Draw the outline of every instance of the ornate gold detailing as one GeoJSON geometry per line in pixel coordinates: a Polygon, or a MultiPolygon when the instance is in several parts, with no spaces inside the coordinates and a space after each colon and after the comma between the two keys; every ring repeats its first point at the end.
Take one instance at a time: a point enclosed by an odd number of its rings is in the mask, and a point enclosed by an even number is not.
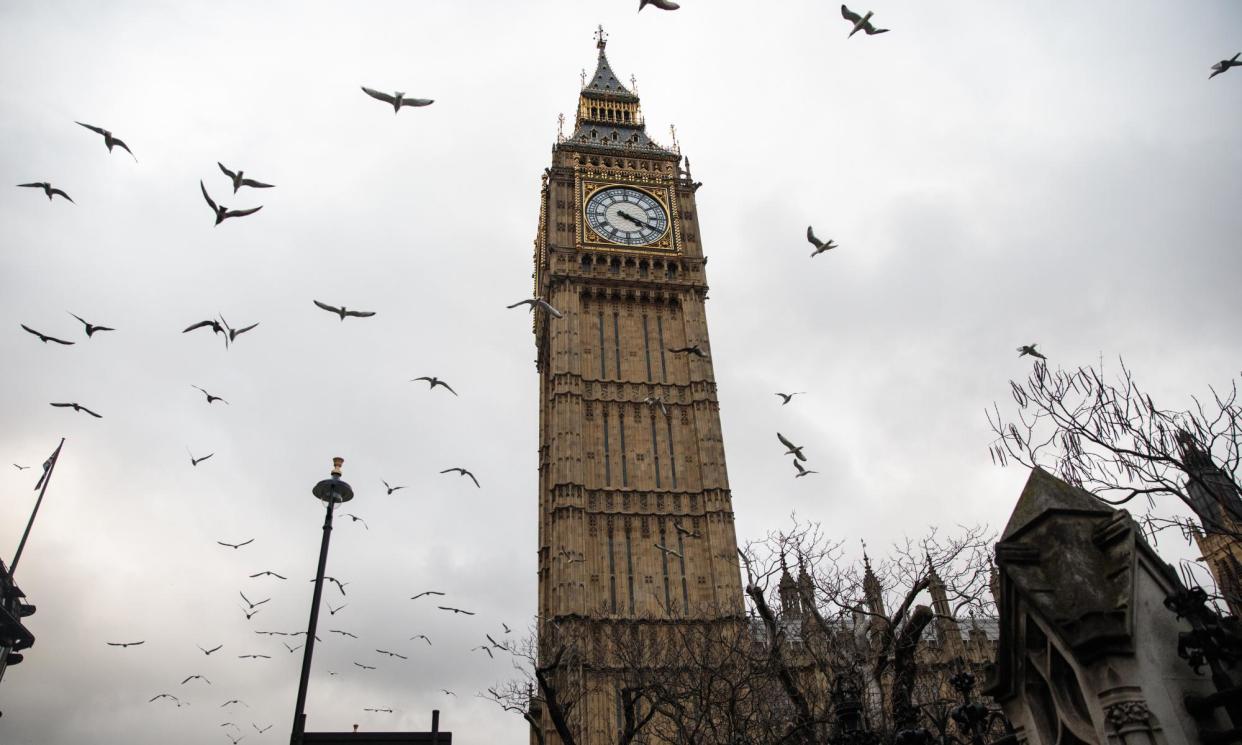
{"type": "Polygon", "coordinates": [[[581,178],[576,179],[579,186],[575,195],[578,216],[577,235],[579,248],[589,247],[606,251],[645,252],[666,254],[678,253],[681,241],[679,213],[677,209],[676,191],[669,187],[669,179],[658,177],[651,178],[628,173],[625,180],[593,181],[581,178]],[[645,193],[657,201],[666,212],[669,225],[658,240],[644,245],[627,245],[615,243],[599,235],[588,226],[586,208],[591,196],[597,191],[610,188],[628,188],[645,193]]]}

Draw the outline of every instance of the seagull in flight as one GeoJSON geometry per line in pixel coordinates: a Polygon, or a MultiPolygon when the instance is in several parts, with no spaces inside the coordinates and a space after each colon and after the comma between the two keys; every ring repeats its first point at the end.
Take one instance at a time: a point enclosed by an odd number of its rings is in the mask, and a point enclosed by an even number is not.
{"type": "Polygon", "coordinates": [[[14,463],[13,466],[14,467],[20,471],[25,470],[31,468],[28,466],[24,466],[14,463]]]}
{"type": "Polygon", "coordinates": [[[381,654],[387,655],[387,656],[399,658],[404,660],[408,660],[408,657],[397,653],[385,650],[379,649],[374,650],[381,654]]]}
{"type": "Polygon", "coordinates": [[[405,93],[401,91],[397,91],[392,95],[362,86],[361,89],[368,95],[376,99],[392,105],[394,109],[394,113],[398,113],[403,106],[420,107],[431,105],[435,101],[431,99],[413,98],[406,98],[405,93]]]}
{"type": "Polygon", "coordinates": [[[262,209],[262,205],[257,207],[243,210],[229,210],[225,205],[218,205],[210,196],[206,190],[202,181],[200,179],[200,189],[206,201],[212,209],[215,214],[215,225],[218,225],[226,219],[230,218],[247,216],[253,214],[262,209]]]}
{"type": "Polygon", "coordinates": [[[270,602],[271,598],[257,602],[251,602],[243,593],[239,591],[239,594],[249,607],[251,609],[263,604],[270,602]]]}
{"type": "Polygon", "coordinates": [[[1039,352],[1036,348],[1037,344],[1033,344],[1027,345],[1023,345],[1017,348],[1020,357],[1025,356],[1032,356],[1042,360],[1047,360],[1046,356],[1039,352]]]}
{"type": "Polygon", "coordinates": [[[389,708],[364,708],[364,711],[370,712],[381,713],[393,713],[393,710],[389,708]]]}
{"type": "Polygon", "coordinates": [[[868,35],[872,35],[889,32],[889,29],[878,29],[873,26],[869,19],[875,14],[869,10],[864,16],[860,16],[843,4],[841,7],[841,11],[843,18],[852,23],[853,27],[847,38],[851,37],[860,30],[864,31],[868,35]]]}
{"type": "Polygon", "coordinates": [[[682,554],[675,550],[671,548],[665,546],[659,543],[655,543],[654,546],[658,549],[667,554],[675,556],[679,558],[684,558],[682,554]]]}
{"type": "Polygon", "coordinates": [[[342,513],[342,517],[347,517],[351,519],[354,523],[361,522],[364,526],[364,528],[369,530],[369,527],[365,521],[365,520],[351,513],[342,513]]]}
{"type": "Polygon", "coordinates": [[[238,607],[242,609],[247,620],[249,620],[263,609],[249,609],[238,607]]]}
{"type": "Polygon", "coordinates": [[[271,188],[275,185],[260,182],[252,179],[244,178],[244,172],[240,170],[234,172],[225,167],[221,162],[217,163],[222,172],[232,180],[235,195],[242,186],[246,186],[254,188],[271,188]]]}
{"type": "Polygon", "coordinates": [[[375,670],[376,667],[362,664],[355,661],[353,664],[358,667],[365,670],[375,670]]]}
{"type": "Polygon", "coordinates": [[[799,395],[805,394],[807,392],[800,392],[784,393],[778,392],[774,394],[782,398],[782,406],[787,405],[794,396],[799,395]]]}
{"type": "Polygon", "coordinates": [[[244,655],[239,655],[237,659],[271,659],[270,655],[260,654],[248,654],[244,655]]]}
{"type": "Polygon", "coordinates": [[[403,485],[395,486],[390,486],[387,481],[382,481],[382,482],[387,490],[387,494],[391,495],[394,491],[406,488],[407,487],[403,485]]]}
{"type": "Polygon", "coordinates": [[[669,348],[668,351],[675,354],[678,353],[687,353],[704,359],[708,359],[708,355],[702,349],[698,344],[695,344],[680,348],[669,348]]]}
{"type": "Polygon", "coordinates": [[[450,695],[455,696],[458,695],[449,690],[445,689],[441,689],[442,691],[445,695],[450,695]]]}
{"type": "Polygon", "coordinates": [[[192,387],[204,393],[206,397],[207,403],[211,404],[218,400],[226,404],[230,403],[221,397],[211,394],[207,391],[196,385],[192,385],[192,387]]]}
{"type": "Polygon", "coordinates": [[[443,470],[439,473],[444,474],[452,472],[456,472],[461,476],[469,476],[475,484],[477,488],[481,488],[481,487],[475,476],[467,469],[459,467],[454,467],[443,470]]]}
{"type": "Polygon", "coordinates": [[[201,675],[192,675],[185,678],[181,683],[181,686],[192,680],[199,679],[203,681],[209,685],[211,685],[211,681],[205,677],[201,675]]]}
{"type": "Polygon", "coordinates": [[[826,241],[820,241],[815,235],[811,226],[807,227],[807,240],[816,248],[810,256],[813,258],[818,255],[831,249],[839,247],[832,239],[826,241]]]}
{"type": "Polygon", "coordinates": [[[252,722],[252,726],[261,734],[269,729],[274,725],[270,724],[262,728],[260,728],[252,722]]]}
{"type": "Polygon", "coordinates": [[[473,648],[469,651],[483,650],[488,654],[490,658],[494,659],[494,655],[489,647],[485,645],[481,645],[473,648]]]}
{"type": "Polygon", "coordinates": [[[232,699],[223,703],[219,708],[223,708],[233,704],[240,704],[249,708],[248,704],[243,701],[236,699],[232,699]]]}
{"type": "Polygon", "coordinates": [[[472,612],[452,607],[441,606],[437,606],[439,609],[449,611],[455,613],[455,614],[476,615],[474,612],[472,612]]]}
{"type": "Polygon", "coordinates": [[[332,607],[330,603],[326,603],[330,611],[330,615],[334,616],[337,612],[343,609],[348,606],[348,603],[342,605],[335,608],[332,607]]]}
{"type": "Polygon", "coordinates": [[[295,647],[289,645],[285,642],[282,641],[282,643],[287,649],[290,653],[294,653],[297,650],[303,647],[305,645],[299,645],[295,647]]]}
{"type": "Polygon", "coordinates": [[[137,158],[123,141],[113,135],[111,131],[98,127],[80,122],[74,122],[84,127],[103,136],[105,145],[110,153],[116,145],[123,149],[132,156],[137,163],[137,158]]]}
{"type": "Polygon", "coordinates": [[[338,315],[342,322],[347,316],[361,318],[375,316],[376,312],[366,311],[348,310],[345,306],[337,307],[329,305],[317,300],[312,301],[318,307],[326,311],[334,313],[338,315]]]}
{"type": "Polygon", "coordinates": [[[251,543],[256,539],[252,538],[241,543],[235,544],[228,543],[221,541],[216,541],[218,545],[229,547],[234,549],[238,549],[251,543]]]}
{"type": "Polygon", "coordinates": [[[252,324],[243,328],[235,329],[231,328],[221,315],[220,320],[226,331],[226,347],[240,335],[249,331],[257,327],[259,323],[252,324]]]}
{"type": "Polygon", "coordinates": [[[187,333],[200,328],[211,328],[214,334],[225,334],[226,346],[228,341],[228,334],[221,322],[221,321],[212,319],[198,322],[184,329],[182,333],[187,333]]]}
{"type": "Polygon", "coordinates": [[[127,648],[131,646],[136,646],[144,644],[145,640],[140,641],[120,643],[106,642],[107,645],[116,647],[127,648]]]}
{"type": "Polygon", "coordinates": [[[701,538],[702,536],[699,531],[692,531],[683,527],[678,523],[674,521],[673,526],[677,533],[690,538],[701,538]]]}
{"type": "Polygon", "coordinates": [[[96,418],[102,418],[102,416],[86,407],[74,402],[65,402],[63,403],[53,402],[49,404],[54,407],[67,408],[72,408],[76,411],[84,412],[96,418]]]}
{"type": "Polygon", "coordinates": [[[504,622],[502,622],[502,626],[505,634],[510,634],[512,630],[504,622]]]}
{"type": "Polygon", "coordinates": [[[788,449],[785,454],[790,455],[794,455],[797,459],[805,462],[806,458],[802,452],[803,446],[796,446],[781,434],[778,431],[777,435],[780,442],[788,449]]]}
{"type": "Polygon", "coordinates": [[[206,656],[210,656],[213,652],[217,651],[223,647],[222,643],[210,649],[205,649],[200,645],[196,645],[206,656]]]}
{"type": "Polygon", "coordinates": [[[563,318],[563,313],[552,306],[541,297],[533,297],[533,298],[522,300],[506,307],[512,309],[524,304],[528,305],[531,312],[537,307],[541,308],[548,312],[555,318],[563,318]]]}
{"type": "Polygon", "coordinates": [[[793,463],[797,471],[794,478],[799,478],[811,474],[816,474],[818,471],[807,469],[803,467],[799,461],[795,459],[793,463]]]}
{"type": "Polygon", "coordinates": [[[214,453],[213,453],[197,458],[194,457],[192,452],[187,447],[187,452],[189,453],[191,461],[192,466],[197,466],[201,462],[213,457],[214,453]]]}
{"type": "Polygon", "coordinates": [[[640,0],[639,13],[647,6],[650,5],[659,9],[667,11],[672,11],[680,8],[679,4],[670,0],[640,0]]]}
{"type": "Polygon", "coordinates": [[[422,591],[409,599],[414,600],[424,596],[429,596],[433,595],[440,596],[444,596],[445,593],[437,591],[422,591]]]}
{"type": "Polygon", "coordinates": [[[180,700],[175,696],[171,694],[166,693],[162,693],[150,698],[148,702],[150,703],[162,698],[167,698],[177,703],[178,707],[180,707],[180,700]]]}
{"type": "Polygon", "coordinates": [[[266,570],[249,576],[252,578],[257,578],[263,576],[272,576],[278,579],[282,580],[286,580],[288,578],[268,570],[266,570]]]}
{"type": "Polygon", "coordinates": [[[425,635],[419,635],[410,637],[410,640],[420,639],[420,638],[424,640],[429,646],[432,644],[429,638],[425,635]]]}
{"type": "Polygon", "coordinates": [[[442,380],[434,376],[421,376],[412,380],[409,382],[424,381],[429,381],[429,390],[433,390],[437,386],[441,386],[446,388],[450,392],[457,397],[455,390],[448,384],[442,380]]]}
{"type": "Polygon", "coordinates": [[[342,597],[346,595],[344,588],[345,584],[346,585],[350,583],[342,583],[337,579],[333,577],[329,576],[325,576],[325,579],[335,584],[342,595],[342,597]]]}
{"type": "Polygon", "coordinates": [[[1210,79],[1220,74],[1225,72],[1232,67],[1237,67],[1242,66],[1242,61],[1239,61],[1239,57],[1242,56],[1242,52],[1234,55],[1231,59],[1219,61],[1211,67],[1213,71],[1209,78],[1210,79]]]}
{"type": "Polygon", "coordinates": [[[44,343],[51,341],[63,345],[74,345],[75,342],[63,340],[58,338],[46,335],[29,327],[24,324],[19,324],[23,329],[29,333],[38,337],[44,343]]]}
{"type": "Polygon", "coordinates": [[[642,402],[653,407],[658,406],[662,414],[666,417],[670,414],[669,413],[667,408],[661,397],[649,396],[642,402]]]}
{"type": "Polygon", "coordinates": [[[356,635],[346,631],[333,629],[329,629],[330,633],[335,633],[355,639],[359,638],[356,635]]]}
{"type": "Polygon", "coordinates": [[[115,331],[114,328],[91,324],[84,319],[70,312],[69,315],[70,315],[84,324],[86,333],[88,337],[92,337],[95,332],[100,331],[115,331]]]}
{"type": "Polygon", "coordinates": [[[47,196],[51,203],[54,195],[58,195],[72,203],[75,201],[65,192],[58,188],[52,187],[49,182],[34,182],[16,185],[19,187],[41,188],[47,196]]]}

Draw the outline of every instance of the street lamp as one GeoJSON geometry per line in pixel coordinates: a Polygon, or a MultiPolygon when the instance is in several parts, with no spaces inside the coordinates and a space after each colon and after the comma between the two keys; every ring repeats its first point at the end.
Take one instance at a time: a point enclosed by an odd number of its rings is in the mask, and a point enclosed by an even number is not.
{"type": "Polygon", "coordinates": [[[291,735],[291,745],[301,745],[305,728],[305,715],[304,711],[314,646],[334,510],[335,505],[353,500],[353,491],[349,484],[340,479],[343,458],[337,457],[333,459],[333,468],[328,479],[321,480],[312,488],[312,494],[326,504],[323,534],[315,581],[307,634],[291,735]]]}

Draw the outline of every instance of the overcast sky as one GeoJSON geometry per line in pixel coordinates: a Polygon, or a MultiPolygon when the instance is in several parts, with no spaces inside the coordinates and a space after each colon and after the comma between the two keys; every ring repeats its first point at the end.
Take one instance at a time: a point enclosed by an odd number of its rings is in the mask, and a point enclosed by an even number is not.
{"type": "Polygon", "coordinates": [[[1123,356],[1162,407],[1173,408],[1238,374],[1242,312],[1242,69],[1208,80],[1209,65],[1242,50],[1242,5],[1229,2],[976,3],[887,1],[872,6],[887,35],[851,38],[834,2],[685,0],[680,12],[636,11],[633,0],[467,2],[43,2],[0,5],[0,170],[11,184],[49,179],[77,201],[49,203],[37,189],[0,188],[0,411],[0,550],[9,561],[34,500],[31,475],[63,435],[66,447],[17,579],[39,611],[28,622],[39,641],[0,686],[3,743],[225,743],[221,722],[238,722],[251,742],[280,742],[289,730],[300,657],[253,630],[304,630],[323,513],[309,490],[340,454],[357,496],[334,535],[328,573],[350,583],[320,624],[361,638],[322,633],[309,696],[310,729],[425,729],[436,706],[459,742],[526,743],[526,724],[473,695],[508,676],[507,663],[467,651],[506,623],[521,634],[535,611],[537,381],[528,315],[503,306],[529,295],[540,183],[562,111],[572,121],[581,69],[595,66],[594,27],[607,26],[611,64],[623,79],[636,75],[651,136],[668,145],[670,122],[692,164],[711,289],[708,316],[739,539],[758,538],[797,517],[825,523],[827,533],[875,547],[956,523],[1002,527],[1027,474],[991,465],[985,409],[1031,368],[1014,348],[1036,341],[1054,363],[1070,367],[1123,356]],[[261,323],[227,351],[217,336],[180,329],[220,313],[234,326],[261,323]],[[819,475],[796,480],[773,435],[778,429],[804,444],[819,475]],[[436,99],[434,106],[394,113],[358,90],[361,85],[436,99]],[[263,211],[213,227],[199,179],[220,203],[263,211]],[[217,160],[278,187],[232,195],[217,160]],[[452,617],[408,596],[428,588],[477,616],[452,617]],[[138,163],[75,123],[106,126],[131,145],[138,163]],[[312,299],[378,312],[343,322],[313,307],[312,299]],[[842,247],[810,260],[806,224],[842,247]],[[88,340],[68,311],[119,330],[88,340]],[[423,374],[446,378],[461,397],[407,382],[423,374]],[[18,324],[79,342],[73,347],[41,344],[18,324]],[[99,421],[47,403],[77,400],[104,415],[99,421]],[[272,600],[247,622],[238,593],[272,600]],[[477,473],[483,489],[439,470],[460,464],[477,473]],[[193,702],[187,709],[147,699],[163,691],[193,702]],[[809,391],[782,409],[773,391],[809,391]],[[196,384],[230,401],[207,406],[196,384]],[[291,579],[248,578],[268,568],[291,579]],[[186,450],[213,458],[191,468],[186,450]],[[123,651],[104,642],[142,640],[123,651]],[[385,495],[381,480],[408,488],[385,495]]]}

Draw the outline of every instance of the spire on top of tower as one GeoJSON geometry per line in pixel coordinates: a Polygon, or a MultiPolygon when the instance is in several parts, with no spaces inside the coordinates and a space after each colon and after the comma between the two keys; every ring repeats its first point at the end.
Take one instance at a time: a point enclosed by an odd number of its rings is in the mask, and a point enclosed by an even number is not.
{"type": "Polygon", "coordinates": [[[574,133],[568,142],[572,144],[583,144],[611,149],[637,149],[669,156],[669,151],[653,142],[646,133],[638,95],[623,85],[620,78],[612,68],[606,55],[607,35],[601,25],[594,34],[598,51],[597,66],[593,75],[583,78],[574,133]]]}

